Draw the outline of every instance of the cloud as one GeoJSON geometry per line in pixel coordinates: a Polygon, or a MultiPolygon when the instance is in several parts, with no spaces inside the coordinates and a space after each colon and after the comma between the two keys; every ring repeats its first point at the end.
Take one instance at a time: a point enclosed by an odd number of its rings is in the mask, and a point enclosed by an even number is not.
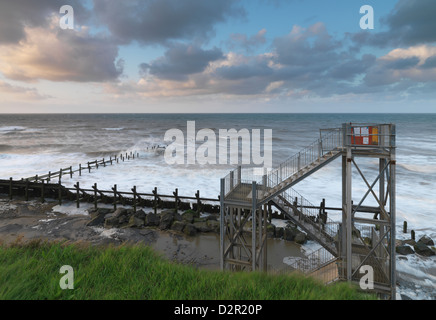
{"type": "Polygon", "coordinates": [[[8,96],[12,96],[15,101],[15,99],[24,100],[43,100],[51,98],[50,96],[40,94],[37,89],[33,88],[28,88],[20,86],[15,86],[8,83],[0,80],[0,91],[3,97],[6,95],[8,96]]]}
{"type": "Polygon", "coordinates": [[[242,17],[245,13],[242,7],[238,6],[239,0],[223,0],[215,1],[193,0],[161,0],[157,1],[151,0],[134,0],[118,1],[94,0],[94,7],[97,20],[108,28],[114,38],[120,43],[128,43],[136,41],[142,44],[164,44],[168,41],[177,40],[191,40],[195,38],[206,40],[213,34],[215,25],[220,22],[224,22],[230,17],[242,17]]]}
{"type": "Polygon", "coordinates": [[[141,72],[144,74],[148,73],[153,76],[163,79],[185,81],[189,75],[203,72],[208,67],[209,63],[224,58],[222,51],[215,47],[209,50],[204,50],[195,45],[191,45],[178,43],[170,46],[170,48],[166,51],[164,56],[157,59],[148,64],[144,63],[140,65],[141,72]]]}
{"type": "MultiPolygon", "coordinates": [[[[46,27],[50,25],[53,16],[59,18],[63,15],[59,13],[61,6],[66,4],[64,0],[40,0],[36,1],[32,0],[16,0],[12,1],[0,1],[0,44],[13,44],[25,39],[26,35],[25,28],[46,27]]],[[[84,24],[90,17],[90,12],[85,8],[80,0],[71,0],[67,2],[75,9],[74,14],[75,22],[79,24],[84,24]]]]}
{"type": "Polygon", "coordinates": [[[433,69],[429,67],[433,62],[436,52],[436,47],[425,45],[421,45],[404,49],[400,48],[392,50],[386,55],[377,59],[376,63],[368,70],[364,79],[365,84],[371,87],[377,86],[395,85],[407,90],[407,86],[412,87],[416,86],[425,87],[425,83],[436,82],[436,64],[433,69]]]}
{"type": "Polygon", "coordinates": [[[51,24],[47,27],[24,27],[25,39],[18,43],[0,46],[0,70],[6,78],[23,81],[35,81],[39,80],[89,82],[115,81],[122,73],[123,67],[121,60],[116,60],[118,53],[118,47],[110,42],[110,40],[102,36],[90,34],[88,29],[84,27],[80,30],[60,30],[57,19],[53,18],[51,24]]]}
{"type": "Polygon", "coordinates": [[[255,34],[255,35],[248,37],[247,35],[239,33],[233,33],[230,35],[230,39],[228,43],[229,48],[233,50],[234,49],[240,47],[244,49],[245,51],[250,52],[252,51],[261,45],[266,43],[266,40],[265,35],[267,31],[266,29],[262,29],[255,34]]]}
{"type": "Polygon", "coordinates": [[[414,46],[422,44],[428,44],[436,42],[436,20],[434,17],[436,10],[436,1],[432,0],[399,0],[395,7],[388,16],[381,19],[382,24],[388,28],[388,31],[380,32],[372,32],[364,31],[351,35],[351,39],[357,44],[362,46],[367,45],[385,48],[389,47],[414,46]]]}

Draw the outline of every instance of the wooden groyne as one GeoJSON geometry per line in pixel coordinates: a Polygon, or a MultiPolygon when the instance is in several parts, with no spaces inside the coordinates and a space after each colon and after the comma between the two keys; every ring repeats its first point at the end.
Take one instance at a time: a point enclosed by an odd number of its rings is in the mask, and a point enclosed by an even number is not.
{"type": "Polygon", "coordinates": [[[80,208],[80,203],[93,203],[95,208],[101,203],[113,205],[115,211],[119,205],[133,207],[134,212],[139,208],[153,208],[155,213],[160,209],[166,209],[185,210],[192,209],[198,212],[220,213],[219,198],[204,198],[200,196],[200,192],[198,189],[195,196],[180,196],[177,189],[171,194],[160,194],[156,186],[151,193],[139,193],[135,185],[130,191],[122,191],[118,189],[116,184],[109,190],[99,189],[96,182],[91,188],[82,188],[78,182],[72,187],[66,187],[59,183],[48,183],[43,180],[40,182],[33,182],[29,180],[14,180],[11,178],[8,180],[0,180],[0,193],[8,196],[10,200],[19,197],[27,201],[31,199],[39,199],[42,203],[48,199],[57,200],[60,206],[65,201],[75,201],[77,208],[80,208]]]}
{"type": "Polygon", "coordinates": [[[62,168],[58,171],[54,172],[50,171],[46,174],[42,175],[37,175],[25,178],[22,178],[22,180],[32,182],[45,182],[49,183],[53,180],[57,178],[59,183],[61,183],[63,177],[67,177],[72,178],[75,173],[79,173],[79,176],[86,172],[91,173],[92,169],[97,169],[100,167],[104,167],[132,159],[139,158],[139,153],[131,151],[130,153],[126,152],[119,155],[112,156],[111,155],[109,159],[103,158],[100,160],[89,161],[85,164],[79,164],[77,168],[73,169],[73,166],[62,168]]]}

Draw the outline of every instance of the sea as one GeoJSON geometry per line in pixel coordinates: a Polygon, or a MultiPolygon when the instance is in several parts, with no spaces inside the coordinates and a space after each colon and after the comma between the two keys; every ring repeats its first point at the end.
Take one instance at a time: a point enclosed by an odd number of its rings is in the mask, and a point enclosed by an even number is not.
{"type": "MultiPolygon", "coordinates": [[[[0,114],[0,179],[18,179],[41,175],[71,166],[75,169],[81,164],[131,152],[139,157],[84,173],[80,177],[76,172],[72,179],[65,175],[61,183],[70,187],[79,181],[82,188],[90,188],[96,182],[99,188],[108,190],[116,184],[119,191],[129,191],[135,185],[138,192],[149,193],[157,186],[159,193],[170,194],[177,188],[179,195],[194,196],[198,189],[201,197],[217,198],[220,191],[220,180],[239,164],[230,160],[231,154],[237,152],[242,163],[242,148],[230,148],[227,159],[220,159],[219,154],[221,144],[227,147],[227,140],[219,135],[220,130],[243,130],[252,137],[251,154],[265,155],[266,131],[272,130],[272,167],[277,166],[320,137],[320,129],[339,128],[345,123],[387,123],[396,125],[396,152],[397,168],[396,177],[397,239],[404,240],[410,238],[410,230],[415,230],[417,240],[426,234],[436,242],[436,114],[329,114],[0,114]],[[215,153],[212,147],[207,151],[208,161],[201,161],[206,141],[217,148],[215,153]],[[261,132],[259,143],[254,143],[256,130],[261,132]],[[408,233],[403,233],[403,221],[408,223],[408,233]],[[172,161],[181,154],[181,161],[172,161]]],[[[415,299],[436,299],[436,258],[416,255],[402,256],[397,255],[398,292],[401,297],[415,299]]],[[[298,184],[293,188],[316,206],[325,198],[327,207],[341,207],[341,162],[339,158],[298,184]]],[[[357,162],[370,183],[378,176],[378,159],[358,158],[357,162]]],[[[368,189],[355,169],[353,175],[353,202],[358,203],[368,189]]],[[[375,200],[370,194],[363,204],[374,205],[375,200]]],[[[340,212],[328,213],[333,220],[341,218],[340,212]]],[[[316,244],[309,243],[307,248],[317,249],[316,244]]]]}

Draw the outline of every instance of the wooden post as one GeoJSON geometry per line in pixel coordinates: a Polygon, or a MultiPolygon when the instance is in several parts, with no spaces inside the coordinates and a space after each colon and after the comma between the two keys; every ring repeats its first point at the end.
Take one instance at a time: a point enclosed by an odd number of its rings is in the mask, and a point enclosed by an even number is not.
{"type": "Polygon", "coordinates": [[[403,226],[403,233],[407,233],[407,221],[404,221],[403,226]]]}
{"type": "Polygon", "coordinates": [[[102,160],[104,168],[105,166],[106,168],[106,163],[104,158],[102,160]]]}
{"type": "Polygon", "coordinates": [[[415,231],[413,230],[411,230],[411,239],[414,240],[415,240],[415,231]]]}
{"type": "Polygon", "coordinates": [[[132,190],[133,194],[133,210],[136,214],[136,201],[137,197],[136,192],[136,186],[134,186],[132,190]]]}
{"type": "Polygon", "coordinates": [[[198,189],[195,195],[197,202],[197,213],[201,213],[201,207],[200,192],[198,189]]]}
{"type": "Polygon", "coordinates": [[[178,213],[178,187],[177,189],[176,187],[175,192],[173,192],[173,194],[175,197],[175,212],[178,213]]]}
{"type": "Polygon", "coordinates": [[[154,195],[153,208],[154,206],[154,213],[157,214],[157,200],[158,202],[157,197],[157,188],[156,186],[152,192],[154,195]]]}
{"type": "Polygon", "coordinates": [[[48,176],[47,182],[50,182],[51,178],[51,171],[49,171],[48,176]]]}
{"type": "Polygon", "coordinates": [[[12,195],[13,183],[13,179],[14,178],[10,177],[9,192],[9,198],[11,201],[13,197],[12,195]]]}
{"type": "Polygon", "coordinates": [[[61,184],[59,180],[58,189],[58,197],[59,205],[62,205],[62,193],[61,184]]]}
{"type": "Polygon", "coordinates": [[[29,199],[28,195],[29,181],[30,180],[26,179],[25,186],[25,201],[28,201],[29,199]]]}
{"type": "Polygon", "coordinates": [[[98,162],[99,161],[95,160],[96,165],[96,169],[98,169],[98,162]]]}
{"type": "Polygon", "coordinates": [[[45,188],[44,180],[42,180],[41,187],[41,203],[44,203],[45,201],[44,192],[45,194],[45,190],[44,186],[45,188]]]}
{"type": "Polygon", "coordinates": [[[89,162],[87,163],[88,165],[88,170],[90,174],[91,172],[91,167],[89,162]]]}
{"type": "Polygon", "coordinates": [[[94,206],[96,210],[97,208],[98,201],[97,198],[97,183],[94,183],[93,190],[94,188],[94,206]]]}
{"type": "Polygon", "coordinates": [[[81,164],[79,164],[79,176],[81,176],[81,172],[82,168],[81,164]]]}
{"type": "Polygon", "coordinates": [[[77,182],[76,186],[75,184],[76,190],[76,204],[77,208],[80,208],[80,191],[79,182],[77,182]]]}
{"type": "Polygon", "coordinates": [[[59,172],[59,181],[61,181],[63,172],[62,167],[59,172]]]}
{"type": "Polygon", "coordinates": [[[114,192],[114,202],[113,200],[114,210],[118,209],[117,208],[117,186],[116,183],[112,189],[114,192]]]}
{"type": "Polygon", "coordinates": [[[73,166],[70,166],[70,177],[71,179],[73,174],[72,167],[73,166]]]}

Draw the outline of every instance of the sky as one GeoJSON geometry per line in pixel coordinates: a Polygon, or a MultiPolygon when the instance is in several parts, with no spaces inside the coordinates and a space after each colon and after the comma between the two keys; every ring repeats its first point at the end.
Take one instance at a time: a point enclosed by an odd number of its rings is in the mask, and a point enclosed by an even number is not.
{"type": "Polygon", "coordinates": [[[390,113],[436,113],[436,0],[135,0],[116,1],[100,0],[0,0],[0,113],[226,113],[230,112],[283,113],[377,112],[390,113]],[[361,11],[362,6],[372,6],[374,26],[367,29],[372,17],[369,11],[361,11]],[[63,5],[71,6],[72,11],[60,11],[63,5]]]}

